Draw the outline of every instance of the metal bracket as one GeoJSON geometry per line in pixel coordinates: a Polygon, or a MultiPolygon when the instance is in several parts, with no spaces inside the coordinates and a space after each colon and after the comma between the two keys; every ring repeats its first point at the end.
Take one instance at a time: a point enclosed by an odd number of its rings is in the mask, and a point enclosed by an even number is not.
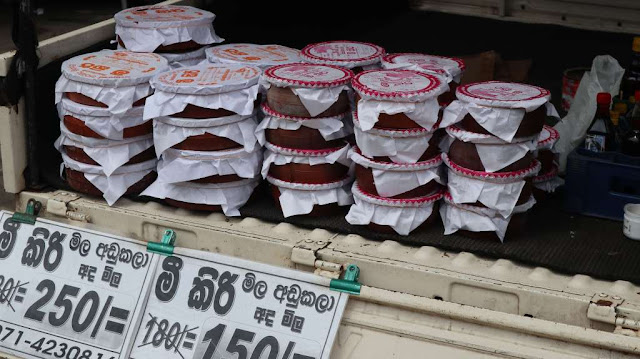
{"type": "Polygon", "coordinates": [[[291,257],[292,262],[309,267],[315,268],[315,274],[335,279],[339,278],[340,273],[342,269],[342,265],[337,263],[328,262],[317,258],[316,253],[320,250],[327,247],[331,243],[330,240],[316,240],[308,238],[301,241],[294,246],[292,250],[291,257]]]}
{"type": "Polygon", "coordinates": [[[12,217],[12,220],[16,222],[34,225],[35,224],[37,216],[42,207],[42,203],[32,198],[28,200],[24,214],[20,212],[15,212],[12,217]]]}
{"type": "Polygon", "coordinates": [[[342,279],[335,279],[331,280],[330,285],[330,289],[336,291],[343,292],[355,295],[359,295],[361,290],[361,285],[358,281],[360,270],[358,266],[354,264],[350,264],[346,268],[342,279]]]}
{"type": "Polygon", "coordinates": [[[68,218],[73,220],[86,222],[90,222],[90,216],[86,214],[77,212],[69,209],[68,204],[76,200],[82,198],[77,194],[72,192],[60,191],[56,191],[53,197],[47,200],[46,207],[47,214],[49,213],[68,218]]]}
{"type": "Polygon", "coordinates": [[[148,242],[147,247],[147,251],[150,252],[168,256],[173,255],[175,242],[176,240],[176,236],[175,232],[171,229],[166,229],[163,236],[160,242],[148,242]]]}
{"type": "Polygon", "coordinates": [[[599,322],[611,324],[627,329],[640,330],[640,321],[624,315],[621,305],[624,303],[624,299],[618,296],[612,296],[605,293],[601,293],[593,296],[589,305],[587,312],[587,317],[592,320],[599,322]]]}

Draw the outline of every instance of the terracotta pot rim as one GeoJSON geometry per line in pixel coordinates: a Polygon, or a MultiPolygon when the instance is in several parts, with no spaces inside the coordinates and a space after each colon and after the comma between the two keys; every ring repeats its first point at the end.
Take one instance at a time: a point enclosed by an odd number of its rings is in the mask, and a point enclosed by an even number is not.
{"type": "Polygon", "coordinates": [[[269,106],[266,101],[260,106],[264,114],[270,116],[275,117],[286,120],[294,121],[298,121],[302,122],[306,120],[321,120],[336,119],[341,120],[345,118],[349,113],[349,111],[346,111],[338,115],[333,116],[317,117],[304,117],[292,116],[280,113],[275,110],[269,106]]]}

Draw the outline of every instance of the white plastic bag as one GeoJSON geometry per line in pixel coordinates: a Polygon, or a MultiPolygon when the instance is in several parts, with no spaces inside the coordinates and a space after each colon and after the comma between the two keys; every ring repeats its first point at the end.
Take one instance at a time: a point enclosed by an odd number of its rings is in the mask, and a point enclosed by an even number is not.
{"type": "Polygon", "coordinates": [[[569,112],[554,128],[559,132],[560,138],[556,144],[556,148],[560,155],[560,171],[563,173],[566,167],[567,157],[570,152],[581,143],[591,123],[596,111],[596,99],[597,93],[603,92],[607,92],[614,96],[618,94],[624,70],[614,58],[608,55],[597,56],[593,61],[591,71],[584,74],[569,112]]]}

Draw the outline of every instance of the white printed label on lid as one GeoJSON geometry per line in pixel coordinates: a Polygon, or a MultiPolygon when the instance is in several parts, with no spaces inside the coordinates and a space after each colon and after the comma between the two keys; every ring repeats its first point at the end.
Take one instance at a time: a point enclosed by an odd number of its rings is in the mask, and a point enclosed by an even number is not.
{"type": "Polygon", "coordinates": [[[383,52],[381,48],[370,44],[355,42],[326,42],[309,46],[304,50],[306,55],[314,57],[319,59],[351,61],[356,60],[366,59],[382,55],[383,52]]]}
{"type": "Polygon", "coordinates": [[[282,66],[269,72],[269,75],[278,79],[287,80],[307,82],[315,82],[319,83],[339,81],[348,79],[350,77],[350,73],[340,68],[321,65],[295,64],[282,66]]]}
{"type": "Polygon", "coordinates": [[[450,58],[421,54],[400,54],[402,55],[388,57],[391,63],[408,63],[418,65],[421,69],[430,70],[439,73],[446,73],[450,69],[456,68],[460,69],[462,67],[460,63],[450,58]]]}
{"type": "Polygon", "coordinates": [[[62,72],[70,79],[82,82],[90,82],[114,79],[112,80],[129,79],[134,80],[139,79],[143,82],[157,74],[167,69],[168,65],[166,59],[159,55],[151,53],[138,53],[126,51],[119,51],[103,50],[103,51],[81,55],[70,59],[64,62],[62,66],[62,72]]]}
{"type": "Polygon", "coordinates": [[[211,48],[207,50],[210,56],[225,62],[224,60],[238,62],[261,64],[270,64],[274,65],[300,61],[299,50],[279,45],[266,45],[244,44],[231,44],[227,45],[222,45],[211,48]]]}
{"type": "Polygon", "coordinates": [[[549,91],[533,86],[516,83],[494,82],[484,82],[460,87],[458,91],[462,94],[473,98],[489,100],[510,101],[524,101],[542,98],[549,95],[549,91]]]}
{"type": "Polygon", "coordinates": [[[205,67],[199,66],[176,69],[162,74],[152,79],[151,83],[157,89],[163,91],[179,93],[194,93],[201,94],[225,92],[232,91],[249,87],[257,83],[262,71],[257,67],[249,65],[229,64],[213,64],[205,67]]]}
{"type": "Polygon", "coordinates": [[[195,86],[212,86],[241,84],[258,77],[261,73],[258,69],[251,67],[239,67],[233,68],[213,66],[202,68],[188,68],[175,70],[161,75],[156,79],[160,83],[175,86],[182,86],[186,87],[195,86]]]}
{"type": "Polygon", "coordinates": [[[439,84],[437,79],[433,78],[410,71],[388,70],[379,70],[365,73],[357,77],[358,82],[363,86],[371,90],[387,94],[388,93],[405,92],[428,91],[436,88],[439,84]]]}
{"type": "Polygon", "coordinates": [[[138,22],[166,22],[187,21],[213,18],[213,13],[188,6],[179,6],[165,5],[163,6],[143,6],[127,9],[118,13],[115,17],[116,21],[122,20],[126,20],[138,22]]]}

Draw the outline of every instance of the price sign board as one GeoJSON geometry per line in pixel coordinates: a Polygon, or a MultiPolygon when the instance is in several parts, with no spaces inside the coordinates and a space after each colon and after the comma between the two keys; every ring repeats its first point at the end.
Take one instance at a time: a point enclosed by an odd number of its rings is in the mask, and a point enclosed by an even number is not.
{"type": "Polygon", "coordinates": [[[132,339],[136,333],[153,278],[158,256],[147,252],[145,245],[126,239],[46,220],[39,220],[33,225],[12,221],[10,212],[0,211],[0,352],[5,352],[25,358],[90,359],[127,359],[132,339]]]}
{"type": "Polygon", "coordinates": [[[313,275],[210,253],[177,248],[173,256],[164,257],[159,262],[141,324],[131,352],[131,357],[135,359],[154,359],[161,358],[192,359],[234,358],[243,359],[328,359],[348,296],[347,294],[329,290],[329,280],[313,275]]]}

